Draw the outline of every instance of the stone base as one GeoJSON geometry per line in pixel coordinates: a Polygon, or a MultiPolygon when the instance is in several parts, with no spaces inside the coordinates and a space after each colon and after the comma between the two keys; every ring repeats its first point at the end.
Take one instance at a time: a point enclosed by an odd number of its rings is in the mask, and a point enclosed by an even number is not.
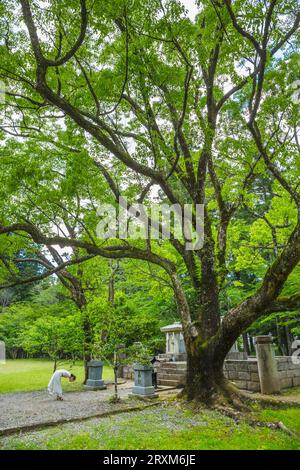
{"type": "Polygon", "coordinates": [[[142,395],[131,393],[132,394],[128,395],[128,398],[137,399],[143,401],[145,401],[159,398],[158,392],[153,395],[142,395]]]}
{"type": "Polygon", "coordinates": [[[107,388],[103,380],[98,380],[88,379],[85,386],[83,387],[87,390],[102,390],[107,388]]]}
{"type": "Polygon", "coordinates": [[[84,385],[84,389],[88,391],[92,391],[103,390],[107,389],[107,386],[106,385],[100,386],[92,386],[84,385]]]}
{"type": "Polygon", "coordinates": [[[155,388],[152,386],[143,387],[141,386],[134,386],[132,390],[132,395],[138,396],[149,397],[154,397],[155,395],[155,388]]]}
{"type": "Polygon", "coordinates": [[[159,354],[158,356],[158,360],[162,362],[166,361],[167,362],[179,362],[186,361],[187,359],[187,354],[185,353],[166,353],[162,354],[159,354]]]}

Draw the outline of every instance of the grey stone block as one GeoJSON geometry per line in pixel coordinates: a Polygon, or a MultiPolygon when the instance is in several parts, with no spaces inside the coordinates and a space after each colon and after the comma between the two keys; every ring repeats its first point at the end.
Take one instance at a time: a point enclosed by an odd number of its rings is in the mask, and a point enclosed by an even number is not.
{"type": "Polygon", "coordinates": [[[239,379],[238,374],[236,371],[229,371],[229,375],[228,373],[229,379],[233,380],[237,380],[239,379]]]}
{"type": "Polygon", "coordinates": [[[276,359],[277,363],[284,363],[288,362],[289,358],[288,356],[276,356],[276,359]]]}
{"type": "Polygon", "coordinates": [[[293,385],[295,387],[300,386],[300,377],[295,377],[292,379],[293,385]]]}
{"type": "Polygon", "coordinates": [[[258,392],[260,392],[260,383],[258,382],[251,381],[247,382],[247,389],[251,391],[258,392]]]}
{"type": "Polygon", "coordinates": [[[241,380],[250,380],[250,372],[245,372],[241,371],[243,372],[238,372],[238,379],[241,380]]]}
{"type": "Polygon", "coordinates": [[[235,364],[228,364],[227,366],[227,370],[230,371],[236,371],[237,369],[237,365],[235,364]]]}
{"type": "Polygon", "coordinates": [[[287,362],[283,362],[281,363],[277,363],[277,370],[280,371],[286,370],[290,367],[288,367],[288,363],[287,362]]]}
{"type": "Polygon", "coordinates": [[[247,372],[249,370],[249,366],[248,362],[242,361],[239,362],[241,363],[237,365],[237,370],[247,372]]]}
{"type": "Polygon", "coordinates": [[[280,382],[281,388],[289,388],[293,386],[293,379],[291,378],[283,378],[285,379],[281,379],[280,382]]]}
{"type": "Polygon", "coordinates": [[[245,389],[246,391],[247,387],[247,382],[245,381],[235,380],[234,383],[237,387],[241,389],[245,389]]]}
{"type": "Polygon", "coordinates": [[[298,367],[296,365],[291,362],[289,364],[289,369],[292,370],[296,369],[298,367]]]}
{"type": "Polygon", "coordinates": [[[280,370],[279,372],[278,370],[279,377],[286,377],[289,372],[288,370],[280,370]]]}

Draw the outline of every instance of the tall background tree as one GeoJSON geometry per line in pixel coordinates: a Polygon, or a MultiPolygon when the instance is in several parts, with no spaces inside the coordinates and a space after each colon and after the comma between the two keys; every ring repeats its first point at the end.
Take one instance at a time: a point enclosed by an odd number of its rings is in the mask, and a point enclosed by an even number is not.
{"type": "Polygon", "coordinates": [[[4,0],[2,4],[1,30],[4,40],[1,46],[1,78],[7,86],[6,101],[2,117],[3,142],[1,163],[10,180],[12,158],[17,176],[11,188],[5,183],[2,189],[2,198],[18,192],[8,211],[2,210],[0,234],[27,234],[37,245],[71,247],[83,256],[97,256],[113,259],[134,259],[155,265],[156,274],[171,282],[183,327],[187,353],[187,397],[208,401],[231,395],[222,371],[224,358],[237,337],[260,318],[275,311],[293,311],[299,307],[299,294],[281,297],[281,292],[300,259],[298,100],[292,87],[297,77],[300,14],[297,1],[198,1],[199,14],[191,20],[179,1],[118,1],[113,3],[81,1],[55,1],[49,6],[39,2],[4,0]],[[187,251],[185,233],[179,240],[172,236],[170,241],[140,240],[100,240],[94,235],[97,219],[94,201],[119,203],[121,195],[131,203],[161,201],[183,207],[184,203],[204,204],[204,243],[201,249],[187,251]],[[66,211],[58,209],[61,196],[68,200],[71,214],[77,209],[79,215],[72,234],[63,232],[66,211]],[[34,212],[24,212],[23,191],[34,193],[39,203],[34,212]],[[228,302],[228,288],[240,282],[244,287],[245,297],[228,302]],[[55,223],[46,216],[55,207],[55,223]],[[25,170],[31,185],[20,172],[22,165],[25,170]]]}

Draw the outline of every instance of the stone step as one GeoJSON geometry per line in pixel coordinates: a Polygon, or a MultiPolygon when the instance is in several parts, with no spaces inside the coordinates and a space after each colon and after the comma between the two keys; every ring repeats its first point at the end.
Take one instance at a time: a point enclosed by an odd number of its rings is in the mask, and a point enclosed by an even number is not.
{"type": "Polygon", "coordinates": [[[171,363],[173,362],[165,362],[161,364],[160,367],[161,368],[167,368],[174,369],[176,368],[176,364],[175,362],[171,363]]]}
{"type": "Polygon", "coordinates": [[[177,372],[181,373],[186,371],[187,370],[182,368],[176,369],[176,367],[158,367],[160,368],[156,370],[166,370],[171,372],[175,374],[177,372]]]}
{"type": "Polygon", "coordinates": [[[161,369],[168,370],[166,369],[179,370],[186,370],[186,366],[180,365],[176,365],[176,363],[172,364],[173,363],[164,363],[166,364],[162,364],[159,368],[161,371],[161,369]]]}
{"type": "Polygon", "coordinates": [[[159,373],[157,378],[159,379],[157,380],[175,380],[179,382],[180,381],[185,378],[185,374],[163,374],[159,373]]]}
{"type": "Polygon", "coordinates": [[[162,380],[158,380],[158,385],[169,386],[180,386],[180,384],[178,380],[168,380],[164,379],[162,380]]]}
{"type": "Polygon", "coordinates": [[[157,371],[157,375],[177,375],[179,377],[186,375],[186,370],[167,369],[162,369],[157,371]]]}
{"type": "Polygon", "coordinates": [[[176,374],[178,372],[180,374],[186,372],[186,368],[166,367],[161,367],[157,370],[160,371],[166,371],[171,373],[172,374],[176,374]]]}
{"type": "Polygon", "coordinates": [[[178,361],[174,362],[166,361],[161,363],[161,367],[173,367],[174,369],[178,367],[182,369],[182,368],[186,367],[186,362],[184,361],[178,361]]]}

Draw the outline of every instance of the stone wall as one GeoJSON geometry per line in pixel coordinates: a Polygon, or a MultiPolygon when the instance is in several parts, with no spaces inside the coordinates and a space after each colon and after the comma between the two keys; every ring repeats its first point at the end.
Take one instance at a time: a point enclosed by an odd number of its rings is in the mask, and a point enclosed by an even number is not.
{"type": "Polygon", "coordinates": [[[258,360],[249,358],[251,359],[245,360],[238,360],[230,359],[225,361],[224,366],[224,374],[226,378],[235,383],[238,388],[247,390],[252,391],[260,391],[260,386],[257,361],[258,360]]]}
{"type": "MultiPolygon", "coordinates": [[[[257,361],[254,357],[247,360],[225,360],[224,371],[225,375],[229,380],[234,382],[238,388],[245,389],[251,391],[260,391],[260,385],[257,361]]],[[[277,367],[279,375],[281,389],[290,388],[294,386],[300,386],[300,365],[293,364],[291,356],[279,356],[281,357],[276,357],[277,367]]]]}
{"type": "MultiPolygon", "coordinates": [[[[238,388],[248,390],[254,392],[260,392],[260,384],[257,360],[256,358],[248,358],[248,360],[227,359],[224,364],[224,374],[229,380],[235,383],[238,388]]],[[[300,364],[296,365],[292,363],[292,358],[288,356],[276,357],[277,367],[279,375],[281,389],[292,388],[290,387],[300,386],[300,364]]],[[[176,380],[175,374],[177,373],[174,367],[176,363],[164,362],[158,365],[158,378],[160,382],[166,385],[170,385],[166,379],[175,380],[182,381],[182,369],[176,380]],[[164,374],[172,372],[172,376],[168,377],[164,374]],[[167,370],[168,366],[172,366],[173,370],[167,370]]],[[[133,380],[133,372],[132,365],[127,365],[123,367],[123,377],[128,380],[133,380]]],[[[181,361],[181,370],[184,364],[181,361]]]]}
{"type": "Polygon", "coordinates": [[[281,388],[283,389],[298,386],[300,386],[300,364],[293,364],[291,356],[283,356],[281,357],[276,357],[277,363],[277,367],[279,375],[281,388]]]}

